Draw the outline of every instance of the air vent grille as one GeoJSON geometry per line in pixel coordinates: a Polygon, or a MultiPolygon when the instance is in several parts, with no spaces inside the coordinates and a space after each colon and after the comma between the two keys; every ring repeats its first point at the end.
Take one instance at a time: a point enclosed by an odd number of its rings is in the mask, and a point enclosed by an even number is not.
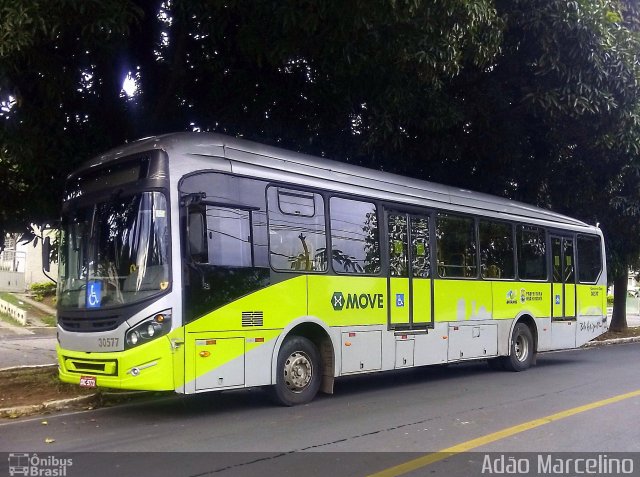
{"type": "Polygon", "coordinates": [[[263,326],[263,311],[251,311],[249,312],[242,312],[242,327],[259,327],[263,326]]]}
{"type": "Polygon", "coordinates": [[[69,331],[84,332],[88,332],[109,331],[117,328],[120,321],[118,316],[96,317],[87,318],[85,317],[76,317],[66,316],[59,314],[58,318],[58,322],[62,328],[69,331]]]}

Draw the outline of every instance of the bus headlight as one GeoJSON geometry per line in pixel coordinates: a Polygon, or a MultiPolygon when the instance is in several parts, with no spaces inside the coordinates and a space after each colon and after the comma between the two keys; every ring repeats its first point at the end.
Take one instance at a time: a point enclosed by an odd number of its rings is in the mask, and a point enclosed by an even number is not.
{"type": "Polygon", "coordinates": [[[165,310],[145,320],[129,330],[127,332],[125,336],[125,350],[145,343],[168,333],[171,328],[171,310],[165,310]]]}
{"type": "Polygon", "coordinates": [[[134,331],[130,333],[127,338],[127,342],[133,346],[137,345],[137,344],[139,340],[139,335],[137,331],[134,331]]]}

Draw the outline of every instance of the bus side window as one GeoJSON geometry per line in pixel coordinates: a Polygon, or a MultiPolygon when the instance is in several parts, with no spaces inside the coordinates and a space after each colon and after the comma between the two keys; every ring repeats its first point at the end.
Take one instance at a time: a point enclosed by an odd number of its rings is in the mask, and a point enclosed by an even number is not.
{"type": "Polygon", "coordinates": [[[437,218],[436,231],[438,258],[438,269],[440,277],[455,278],[473,278],[477,277],[476,245],[474,220],[472,218],[440,213],[437,218]]]}
{"type": "Polygon", "coordinates": [[[189,253],[193,261],[200,263],[206,263],[208,259],[207,240],[205,233],[206,228],[203,211],[199,209],[190,209],[188,216],[189,253]]]}
{"type": "Polygon", "coordinates": [[[305,272],[326,272],[328,264],[325,225],[324,202],[322,196],[316,193],[273,186],[269,186],[267,191],[269,222],[269,251],[271,265],[275,270],[305,272]]]}
{"type": "Polygon", "coordinates": [[[510,223],[481,219],[479,223],[480,250],[481,264],[481,274],[483,279],[515,279],[515,274],[514,252],[513,237],[513,229],[510,223]]]}
{"type": "Polygon", "coordinates": [[[578,264],[578,279],[580,283],[596,283],[602,271],[602,253],[600,237],[594,236],[578,235],[577,240],[578,264]]]}
{"type": "Polygon", "coordinates": [[[332,258],[333,268],[337,273],[360,274],[377,274],[381,271],[379,237],[376,208],[373,203],[336,197],[332,197],[330,201],[332,258]]]}
{"type": "Polygon", "coordinates": [[[544,229],[535,226],[517,225],[517,232],[518,275],[520,279],[531,280],[547,280],[546,259],[546,245],[544,229]]]}

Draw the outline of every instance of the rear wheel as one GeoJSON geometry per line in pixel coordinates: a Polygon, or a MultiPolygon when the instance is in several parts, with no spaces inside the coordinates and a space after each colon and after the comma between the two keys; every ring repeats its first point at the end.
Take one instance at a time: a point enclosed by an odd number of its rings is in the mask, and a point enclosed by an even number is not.
{"type": "Polygon", "coordinates": [[[533,337],[531,331],[527,325],[523,323],[517,323],[514,328],[510,343],[510,356],[504,357],[502,363],[505,369],[513,371],[522,371],[528,369],[531,365],[533,361],[535,351],[533,337]]]}
{"type": "Polygon", "coordinates": [[[315,396],[320,388],[322,373],[320,355],[315,345],[309,339],[299,336],[294,336],[286,339],[282,346],[278,355],[276,382],[272,389],[272,394],[277,403],[287,406],[291,406],[310,402],[315,396]]]}

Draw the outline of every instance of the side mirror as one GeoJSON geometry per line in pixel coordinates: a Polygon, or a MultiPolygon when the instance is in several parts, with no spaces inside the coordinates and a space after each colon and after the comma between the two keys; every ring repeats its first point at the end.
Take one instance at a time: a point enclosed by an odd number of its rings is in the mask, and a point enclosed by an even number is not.
{"type": "Polygon", "coordinates": [[[50,237],[46,236],[42,242],[42,267],[45,272],[50,272],[50,266],[51,246],[51,242],[50,237]]]}
{"type": "Polygon", "coordinates": [[[203,213],[199,211],[190,211],[188,218],[188,233],[189,253],[191,260],[192,260],[198,263],[206,263],[208,259],[208,252],[205,221],[203,213]]]}

